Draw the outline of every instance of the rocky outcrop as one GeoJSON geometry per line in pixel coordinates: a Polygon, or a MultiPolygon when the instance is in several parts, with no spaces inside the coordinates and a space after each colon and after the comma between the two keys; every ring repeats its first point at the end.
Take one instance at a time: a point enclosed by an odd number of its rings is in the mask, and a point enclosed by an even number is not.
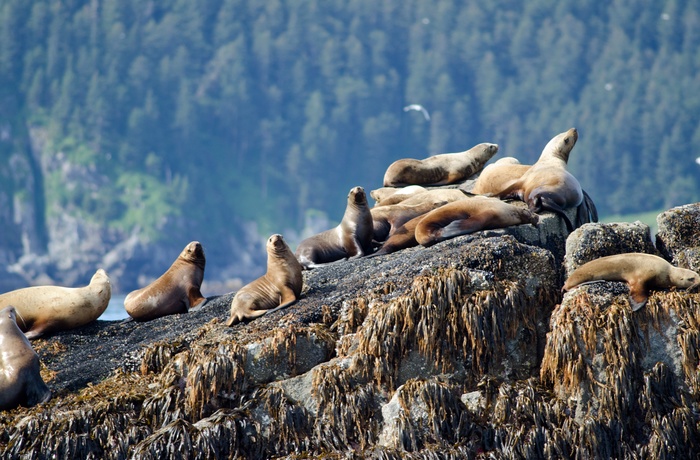
{"type": "Polygon", "coordinates": [[[632,313],[624,283],[597,283],[561,295],[565,243],[567,268],[614,248],[651,252],[649,230],[638,224],[591,224],[566,240],[561,219],[547,214],[536,229],[529,225],[459,237],[428,248],[419,247],[376,258],[345,261],[305,273],[305,287],[300,301],[286,309],[228,329],[224,324],[233,293],[211,299],[201,309],[144,323],[99,323],[34,342],[44,364],[43,374],[56,396],[46,405],[0,413],[0,449],[6,457],[50,455],[59,457],[150,458],[278,457],[439,458],[634,458],[700,451],[697,362],[700,332],[699,294],[678,291],[653,293],[646,308],[632,313]],[[608,243],[594,246],[602,234],[608,243]]]}

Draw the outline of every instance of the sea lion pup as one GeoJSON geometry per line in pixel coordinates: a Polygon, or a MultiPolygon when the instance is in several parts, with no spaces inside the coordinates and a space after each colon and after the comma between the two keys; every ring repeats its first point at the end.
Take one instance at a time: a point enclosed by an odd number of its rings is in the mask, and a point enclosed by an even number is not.
{"type": "Polygon", "coordinates": [[[394,230],[404,223],[415,217],[423,214],[443,205],[458,200],[463,199],[467,196],[458,189],[434,189],[407,198],[401,202],[393,205],[375,207],[370,210],[373,221],[373,237],[375,242],[382,242],[386,240],[394,230]]]}
{"type": "Polygon", "coordinates": [[[417,224],[415,231],[415,238],[418,243],[427,247],[444,240],[460,235],[477,232],[477,231],[501,228],[528,223],[534,225],[538,224],[538,215],[526,208],[509,204],[498,199],[478,196],[480,197],[470,197],[444,205],[426,214],[417,224]]]}
{"type": "Polygon", "coordinates": [[[150,284],[127,295],[124,301],[124,305],[127,312],[132,318],[138,321],[147,321],[168,315],[179,313],[185,313],[190,309],[198,306],[206,301],[200,290],[203,279],[206,260],[202,245],[197,241],[191,241],[183,250],[166,272],[150,284]]]}
{"type": "Polygon", "coordinates": [[[569,231],[573,231],[574,226],[564,210],[573,207],[577,207],[584,203],[584,195],[577,179],[570,173],[566,169],[569,156],[578,138],[578,132],[574,127],[567,131],[559,134],[550,140],[544,148],[538,161],[518,179],[512,181],[504,186],[503,190],[492,194],[503,199],[516,198],[527,203],[530,210],[536,212],[551,211],[560,215],[564,220],[569,231]]]}
{"type": "Polygon", "coordinates": [[[18,325],[29,339],[37,338],[47,333],[72,329],[85,325],[97,319],[107,308],[111,295],[111,287],[110,280],[105,270],[99,268],[92,277],[88,286],[75,288],[56,286],[35,286],[16,290],[0,295],[0,308],[12,305],[16,308],[19,319],[18,325]]]}
{"type": "Polygon", "coordinates": [[[463,181],[481,170],[488,160],[498,152],[498,144],[481,143],[464,152],[440,154],[432,156],[422,160],[412,159],[401,159],[396,161],[389,166],[385,174],[383,183],[384,187],[400,187],[410,185],[446,185],[463,181]]]}
{"type": "Polygon", "coordinates": [[[243,287],[237,292],[231,303],[230,316],[226,324],[231,326],[245,319],[252,319],[260,316],[286,307],[297,301],[303,287],[302,267],[293,253],[280,234],[275,234],[269,238],[266,245],[267,255],[267,270],[264,275],[243,287]]]}
{"type": "Polygon", "coordinates": [[[38,356],[16,323],[16,310],[12,305],[0,310],[0,410],[11,409],[20,405],[27,407],[46,402],[51,398],[51,393],[40,374],[40,362],[38,356]]]}
{"type": "Polygon", "coordinates": [[[504,189],[505,184],[509,184],[510,182],[520,178],[532,166],[520,164],[519,160],[513,157],[504,157],[491,164],[487,165],[476,180],[470,192],[478,195],[495,194],[504,189]]]}
{"type": "Polygon", "coordinates": [[[295,255],[304,269],[310,269],[320,265],[346,259],[364,256],[373,252],[372,242],[373,232],[373,224],[372,217],[363,188],[358,186],[351,189],[348,195],[346,209],[340,224],[336,227],[307,238],[298,245],[295,255]]]}
{"type": "Polygon", "coordinates": [[[413,185],[401,188],[389,187],[384,187],[370,191],[370,196],[376,201],[375,207],[390,205],[399,203],[408,198],[417,194],[427,191],[427,189],[419,185],[413,185]]]}
{"type": "Polygon", "coordinates": [[[624,281],[629,285],[632,308],[634,312],[644,306],[648,298],[648,290],[653,289],[668,289],[672,287],[690,289],[696,289],[700,283],[700,276],[694,271],[682,268],[675,267],[661,257],[644,253],[625,253],[595,259],[584,264],[573,271],[564,284],[562,291],[566,292],[579,285],[600,281],[624,281]]]}

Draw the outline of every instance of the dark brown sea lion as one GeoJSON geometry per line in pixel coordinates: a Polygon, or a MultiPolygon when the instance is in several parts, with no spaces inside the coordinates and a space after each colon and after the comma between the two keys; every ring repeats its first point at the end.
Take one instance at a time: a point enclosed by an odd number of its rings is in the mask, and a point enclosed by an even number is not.
{"type": "Polygon", "coordinates": [[[242,288],[237,292],[232,301],[230,311],[230,316],[226,324],[231,326],[245,319],[252,319],[260,316],[286,307],[296,302],[301,292],[303,284],[302,267],[293,253],[280,234],[275,234],[269,238],[266,245],[267,255],[267,270],[265,274],[242,288]]]}
{"type": "Polygon", "coordinates": [[[345,212],[340,224],[334,228],[320,233],[303,240],[298,246],[295,254],[302,266],[306,269],[341,260],[365,256],[372,253],[373,220],[363,187],[355,187],[349,191],[345,212]]]}
{"type": "Polygon", "coordinates": [[[538,215],[523,206],[509,204],[498,199],[478,196],[480,197],[470,197],[444,205],[426,214],[417,224],[415,231],[415,238],[418,243],[427,247],[439,242],[456,236],[484,230],[501,228],[528,223],[534,225],[538,224],[538,215]]]}
{"type": "Polygon", "coordinates": [[[697,288],[700,284],[700,276],[694,271],[682,268],[675,267],[662,258],[651,254],[641,253],[625,253],[595,259],[584,264],[573,271],[566,281],[562,290],[566,292],[580,285],[598,281],[623,281],[629,285],[633,311],[637,310],[644,306],[648,298],[650,289],[668,289],[674,287],[692,290],[697,288]]]}
{"type": "Polygon", "coordinates": [[[432,156],[422,160],[412,159],[400,159],[391,164],[385,173],[383,185],[387,187],[400,187],[410,185],[443,185],[457,183],[465,180],[481,170],[488,160],[498,152],[498,144],[482,143],[464,152],[440,154],[432,156]]]}
{"type": "Polygon", "coordinates": [[[40,403],[47,402],[51,397],[51,393],[40,374],[40,363],[39,358],[26,337],[19,328],[16,321],[16,310],[12,305],[0,310],[0,410],[10,409],[20,405],[27,407],[40,403]]]}
{"type": "MultiPolygon", "coordinates": [[[[543,150],[538,161],[519,178],[505,184],[503,190],[492,194],[503,199],[516,198],[527,203],[530,210],[535,212],[552,211],[563,217],[569,231],[573,230],[574,226],[564,210],[572,207],[587,206],[594,206],[592,200],[588,199],[584,202],[584,194],[578,181],[566,168],[569,156],[578,138],[578,132],[574,127],[556,136],[549,141],[543,150]]],[[[597,219],[597,213],[594,209],[587,213],[579,211],[577,215],[577,221],[587,214],[593,216],[597,219]]]]}
{"type": "Polygon", "coordinates": [[[103,269],[98,269],[91,279],[90,284],[84,287],[74,288],[55,286],[35,286],[16,290],[0,295],[0,308],[12,305],[16,308],[20,320],[18,324],[30,340],[41,336],[46,333],[71,329],[85,325],[97,319],[107,308],[111,295],[111,286],[109,277],[103,269]]]}
{"type": "Polygon", "coordinates": [[[166,272],[146,287],[133,291],[127,295],[124,301],[124,305],[127,312],[132,318],[138,321],[147,321],[171,314],[184,313],[206,301],[200,290],[203,279],[206,259],[202,245],[197,241],[192,241],[184,249],[166,272]]]}

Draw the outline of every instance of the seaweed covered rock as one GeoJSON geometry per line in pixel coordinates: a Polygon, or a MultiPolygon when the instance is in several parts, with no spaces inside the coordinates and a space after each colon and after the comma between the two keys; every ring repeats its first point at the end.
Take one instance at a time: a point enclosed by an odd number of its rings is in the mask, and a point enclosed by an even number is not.
{"type": "Polygon", "coordinates": [[[696,203],[673,208],[662,213],[657,216],[658,231],[656,237],[656,245],[663,256],[677,266],[690,269],[696,272],[700,271],[700,203],[696,203]]]}

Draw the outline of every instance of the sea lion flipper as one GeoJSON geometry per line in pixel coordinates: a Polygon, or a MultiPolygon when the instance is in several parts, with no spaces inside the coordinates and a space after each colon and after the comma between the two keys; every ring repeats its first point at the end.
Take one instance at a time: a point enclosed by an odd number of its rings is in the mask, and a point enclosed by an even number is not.
{"type": "MultiPolygon", "coordinates": [[[[53,395],[43,380],[39,379],[32,379],[27,385],[26,389],[26,393],[27,403],[30,407],[40,403],[44,403],[49,401],[53,395]]],[[[39,373],[37,369],[37,374],[39,373]]]]}
{"type": "Polygon", "coordinates": [[[630,294],[632,310],[636,311],[642,308],[646,303],[648,299],[648,294],[643,286],[638,283],[630,283],[630,294]]]}
{"type": "Polygon", "coordinates": [[[32,340],[38,338],[39,338],[44,335],[44,331],[42,327],[41,329],[33,329],[24,333],[27,339],[32,340]]]}

